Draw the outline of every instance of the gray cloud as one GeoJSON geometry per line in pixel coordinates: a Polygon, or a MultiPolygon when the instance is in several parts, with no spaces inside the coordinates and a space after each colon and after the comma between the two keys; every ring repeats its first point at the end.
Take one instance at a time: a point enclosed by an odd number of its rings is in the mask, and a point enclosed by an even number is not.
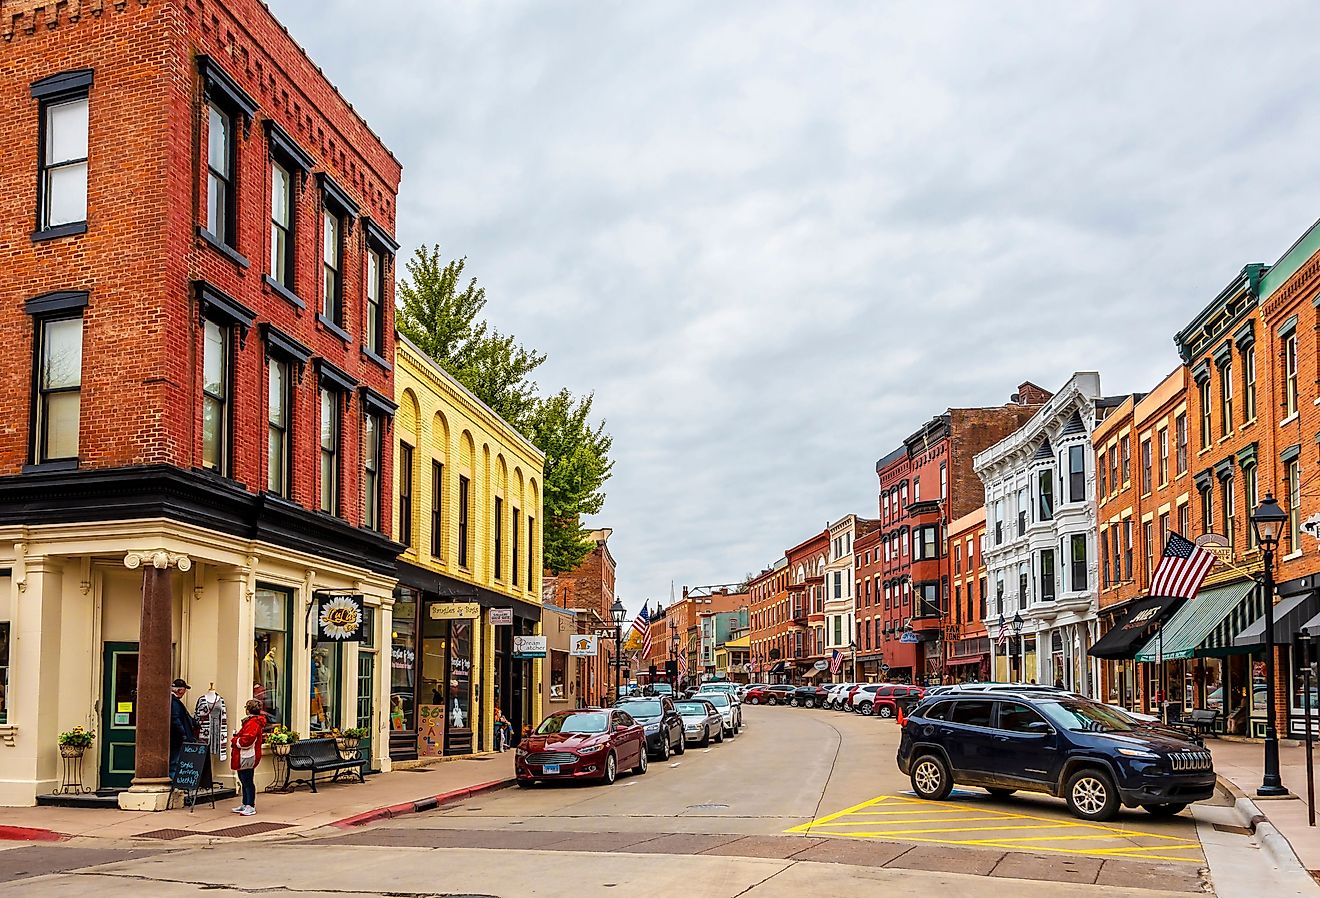
{"type": "Polygon", "coordinates": [[[1248,261],[1273,261],[1317,215],[1314,153],[1320,137],[1310,41],[1320,25],[1320,9],[1304,3],[948,3],[652,2],[376,2],[270,0],[273,9],[405,163],[398,232],[406,251],[425,241],[470,258],[469,269],[487,288],[493,322],[550,354],[541,383],[593,391],[616,439],[617,470],[600,523],[614,527],[620,592],[631,605],[667,595],[668,584],[734,581],[845,512],[874,513],[874,460],[943,407],[1002,402],[1022,379],[1053,388],[1079,367],[1101,371],[1107,393],[1146,389],[1176,365],[1170,337],[1248,261]]]}

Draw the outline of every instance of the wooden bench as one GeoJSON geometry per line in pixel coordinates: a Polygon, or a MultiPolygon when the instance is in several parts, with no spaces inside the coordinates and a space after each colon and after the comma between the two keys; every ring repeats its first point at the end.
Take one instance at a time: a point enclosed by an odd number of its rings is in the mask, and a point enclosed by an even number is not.
{"type": "Polygon", "coordinates": [[[365,782],[364,775],[365,761],[361,759],[344,760],[338,750],[336,740],[332,738],[318,738],[298,741],[292,744],[287,759],[288,768],[291,776],[293,771],[304,771],[310,773],[310,778],[295,779],[287,782],[290,788],[299,783],[308,783],[313,793],[317,792],[316,778],[318,773],[333,772],[336,780],[343,771],[356,772],[360,782],[365,782]]]}

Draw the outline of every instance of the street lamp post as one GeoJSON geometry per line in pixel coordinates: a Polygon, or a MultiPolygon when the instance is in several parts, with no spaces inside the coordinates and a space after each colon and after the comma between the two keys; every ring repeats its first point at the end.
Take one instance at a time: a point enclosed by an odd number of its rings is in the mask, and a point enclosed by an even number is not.
{"type": "Polygon", "coordinates": [[[850,641],[849,647],[851,655],[852,677],[852,682],[857,682],[858,678],[856,654],[856,649],[857,647],[855,641],[850,641]]]}
{"type": "Polygon", "coordinates": [[[622,639],[622,627],[627,611],[620,598],[616,598],[611,608],[611,614],[615,627],[615,700],[620,699],[622,657],[623,652],[622,639]]]}
{"type": "Polygon", "coordinates": [[[1023,650],[1023,644],[1021,634],[1024,623],[1019,611],[1012,620],[1012,630],[1016,647],[1015,659],[1017,672],[1015,675],[1015,681],[1020,683],[1022,676],[1024,663],[1023,650]]]}
{"type": "Polygon", "coordinates": [[[1263,573],[1262,586],[1264,591],[1267,698],[1267,716],[1264,749],[1264,768],[1262,784],[1257,790],[1257,795],[1266,797],[1286,795],[1287,791],[1282,785],[1279,766],[1278,742],[1275,719],[1276,714],[1274,638],[1274,555],[1287,515],[1268,492],[1252,515],[1251,520],[1263,554],[1263,573]]]}
{"type": "Polygon", "coordinates": [[[676,698],[677,696],[679,687],[678,678],[678,673],[677,656],[679,644],[676,621],[671,620],[669,624],[671,636],[670,644],[671,680],[671,687],[676,698]]]}

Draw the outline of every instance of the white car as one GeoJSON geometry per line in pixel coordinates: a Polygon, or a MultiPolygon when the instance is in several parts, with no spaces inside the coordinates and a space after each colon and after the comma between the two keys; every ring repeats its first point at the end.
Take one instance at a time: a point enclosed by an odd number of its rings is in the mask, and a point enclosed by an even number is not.
{"type": "Polygon", "coordinates": [[[848,691],[856,684],[850,683],[840,683],[830,688],[823,706],[827,709],[832,710],[838,710],[842,708],[842,702],[846,699],[848,691]]]}
{"type": "Polygon", "coordinates": [[[722,691],[700,692],[694,695],[694,699],[702,699],[713,704],[720,714],[724,725],[724,735],[732,736],[737,734],[742,726],[741,704],[726,692],[722,691]]]}

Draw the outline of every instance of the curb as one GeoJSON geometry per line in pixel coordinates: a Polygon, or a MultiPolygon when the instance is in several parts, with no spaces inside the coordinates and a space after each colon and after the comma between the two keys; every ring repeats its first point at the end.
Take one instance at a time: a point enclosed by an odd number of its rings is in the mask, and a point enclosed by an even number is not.
{"type": "Polygon", "coordinates": [[[1269,820],[1252,799],[1226,777],[1218,776],[1219,783],[1234,799],[1234,807],[1244,826],[1252,832],[1276,866],[1284,872],[1301,874],[1309,879],[1310,874],[1287,839],[1269,820]]]}
{"type": "Polygon", "coordinates": [[[350,828],[410,814],[432,810],[442,805],[462,801],[474,796],[507,788],[516,783],[516,778],[509,777],[451,791],[406,802],[367,811],[334,821],[328,825],[340,828],[350,828]]]}
{"type": "Polygon", "coordinates": [[[64,841],[70,838],[68,835],[47,829],[0,825],[0,840],[7,841],[52,842],[64,841]]]}

